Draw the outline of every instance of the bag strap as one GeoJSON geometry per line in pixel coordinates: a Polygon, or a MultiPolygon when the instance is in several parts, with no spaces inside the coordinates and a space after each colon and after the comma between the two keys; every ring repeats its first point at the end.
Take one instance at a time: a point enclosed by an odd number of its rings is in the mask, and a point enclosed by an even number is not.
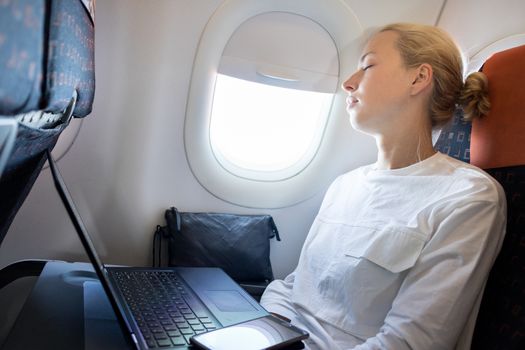
{"type": "Polygon", "coordinates": [[[275,237],[277,241],[281,241],[277,227],[273,219],[274,218],[270,216],[269,221],[271,232],[270,237],[269,235],[270,240],[271,238],[275,237]]]}
{"type": "Polygon", "coordinates": [[[167,226],[163,226],[157,225],[153,237],[153,252],[152,267],[161,267],[162,251],[162,239],[169,239],[171,235],[180,233],[181,227],[180,213],[178,211],[175,207],[171,207],[170,209],[166,210],[165,215],[167,226]]]}
{"type": "Polygon", "coordinates": [[[171,235],[179,234],[181,230],[181,220],[179,211],[174,206],[166,210],[165,215],[167,226],[163,226],[157,225],[153,237],[152,267],[161,267],[162,261],[162,240],[171,238],[171,235]]]}
{"type": "Polygon", "coordinates": [[[177,208],[173,207],[170,207],[172,208],[166,210],[165,215],[166,222],[169,230],[168,234],[180,234],[181,230],[181,218],[180,213],[177,208]]]}

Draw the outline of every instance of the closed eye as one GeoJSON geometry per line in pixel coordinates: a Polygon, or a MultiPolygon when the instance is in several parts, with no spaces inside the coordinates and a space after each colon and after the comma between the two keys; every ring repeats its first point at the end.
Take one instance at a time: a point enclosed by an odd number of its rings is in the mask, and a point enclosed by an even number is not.
{"type": "Polygon", "coordinates": [[[372,67],[374,65],[370,65],[363,67],[362,70],[365,71],[372,67]]]}

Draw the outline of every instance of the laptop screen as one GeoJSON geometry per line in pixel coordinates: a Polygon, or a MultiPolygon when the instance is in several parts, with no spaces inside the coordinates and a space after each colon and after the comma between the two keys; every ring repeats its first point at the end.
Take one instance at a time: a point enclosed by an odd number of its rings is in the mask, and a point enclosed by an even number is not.
{"type": "Polygon", "coordinates": [[[99,276],[100,279],[108,279],[104,272],[104,266],[96,251],[79,214],[74,204],[70,194],[50,152],[48,152],[48,161],[56,187],[69,215],[90,260],[95,265],[95,269],[100,270],[96,273],[102,272],[103,276],[99,276]]]}
{"type": "Polygon", "coordinates": [[[119,307],[117,300],[108,277],[104,266],[95,249],[91,239],[85,227],[74,203],[55,162],[49,150],[48,149],[47,154],[48,161],[56,188],[67,211],[83,246],[89,258],[114,311],[118,321],[124,333],[128,335],[125,338],[129,345],[135,347],[136,339],[128,336],[133,336],[129,325],[123,316],[122,311],[119,307]]]}

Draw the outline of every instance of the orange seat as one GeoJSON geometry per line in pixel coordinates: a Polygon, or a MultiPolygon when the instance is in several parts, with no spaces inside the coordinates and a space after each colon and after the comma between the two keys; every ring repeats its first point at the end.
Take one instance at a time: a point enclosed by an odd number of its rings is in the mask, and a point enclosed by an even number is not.
{"type": "Polygon", "coordinates": [[[440,151],[484,169],[499,181],[503,187],[507,198],[507,230],[501,251],[490,273],[481,303],[472,340],[471,349],[496,350],[525,350],[525,46],[519,46],[493,55],[484,64],[482,70],[488,77],[491,108],[490,114],[471,124],[461,121],[457,115],[454,122],[445,127],[436,144],[436,149],[440,151]]]}

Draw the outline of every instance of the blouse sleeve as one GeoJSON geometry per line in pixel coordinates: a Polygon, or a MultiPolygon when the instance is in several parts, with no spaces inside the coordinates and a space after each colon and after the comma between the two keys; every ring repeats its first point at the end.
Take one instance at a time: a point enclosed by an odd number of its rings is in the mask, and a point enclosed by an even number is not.
{"type": "Polygon", "coordinates": [[[479,294],[481,293],[489,272],[498,253],[505,233],[506,211],[504,196],[500,189],[499,200],[468,202],[449,211],[433,236],[423,249],[417,262],[408,272],[378,334],[353,349],[358,350],[385,349],[393,350],[412,349],[436,350],[441,349],[453,349],[479,294]]]}
{"type": "Polygon", "coordinates": [[[269,312],[277,313],[290,319],[294,318],[294,312],[291,303],[291,297],[295,275],[295,270],[283,280],[274,280],[269,284],[261,298],[260,304],[269,312]]]}

